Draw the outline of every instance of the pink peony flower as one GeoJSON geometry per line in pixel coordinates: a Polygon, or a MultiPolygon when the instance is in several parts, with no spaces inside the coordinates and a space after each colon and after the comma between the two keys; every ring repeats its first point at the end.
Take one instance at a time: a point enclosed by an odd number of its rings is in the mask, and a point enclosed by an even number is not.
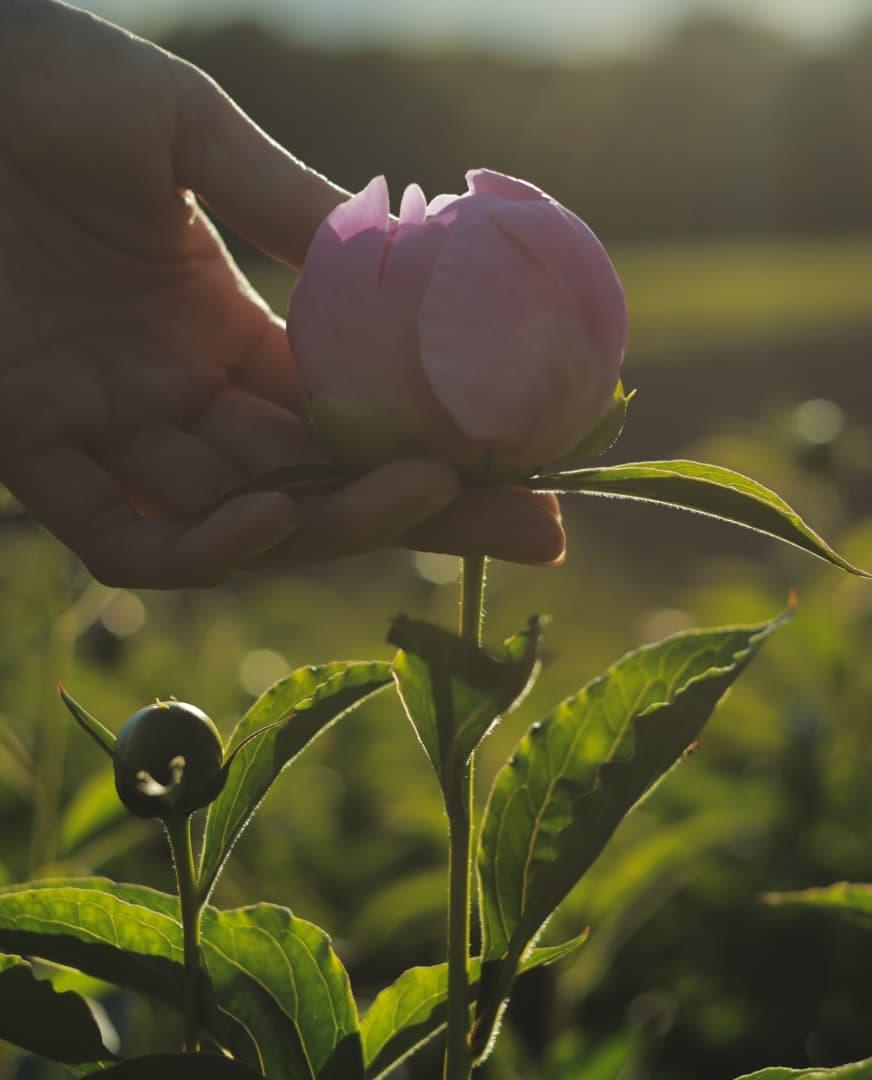
{"type": "Polygon", "coordinates": [[[290,304],[287,332],[303,383],[310,396],[314,431],[323,451],[339,464],[362,468],[401,454],[428,453],[472,471],[532,472],[569,454],[609,407],[618,380],[628,332],[625,296],[613,266],[601,243],[585,223],[533,185],[486,169],[467,173],[468,193],[436,196],[428,205],[419,185],[406,187],[398,220],[390,215],[387,182],[381,176],[325,218],[314,238],[290,304]]]}

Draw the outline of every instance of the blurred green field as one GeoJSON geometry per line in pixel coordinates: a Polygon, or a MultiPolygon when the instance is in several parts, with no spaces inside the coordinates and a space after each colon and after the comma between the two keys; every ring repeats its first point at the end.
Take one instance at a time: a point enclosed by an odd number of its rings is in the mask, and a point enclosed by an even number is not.
{"type": "MultiPolygon", "coordinates": [[[[785,346],[800,342],[804,345],[862,338],[872,330],[872,236],[847,236],[771,242],[729,241],[615,248],[611,253],[626,289],[631,316],[631,361],[680,361],[692,353],[697,360],[717,354],[717,350],[785,346]]],[[[294,275],[273,263],[254,261],[245,266],[248,276],[277,313],[284,314],[294,275]]]]}

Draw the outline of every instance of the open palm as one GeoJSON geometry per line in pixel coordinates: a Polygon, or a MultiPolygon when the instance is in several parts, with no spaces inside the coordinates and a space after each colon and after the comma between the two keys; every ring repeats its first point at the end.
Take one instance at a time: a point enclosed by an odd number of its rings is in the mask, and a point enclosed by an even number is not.
{"type": "Polygon", "coordinates": [[[203,519],[191,515],[248,477],[315,456],[298,413],[297,381],[282,324],[242,278],[192,190],[237,231],[282,260],[299,264],[317,224],[344,195],[272,143],[198,70],[144,42],[53,0],[29,0],[3,9],[11,28],[0,27],[0,96],[17,104],[0,115],[0,472],[0,479],[105,582],[156,587],[208,584],[261,557],[288,563],[335,557],[393,541],[445,550],[483,550],[521,560],[551,561],[563,551],[555,503],[511,490],[463,494],[452,468],[431,460],[407,460],[382,467],[330,496],[294,501],[276,492],[237,497],[203,519]]]}

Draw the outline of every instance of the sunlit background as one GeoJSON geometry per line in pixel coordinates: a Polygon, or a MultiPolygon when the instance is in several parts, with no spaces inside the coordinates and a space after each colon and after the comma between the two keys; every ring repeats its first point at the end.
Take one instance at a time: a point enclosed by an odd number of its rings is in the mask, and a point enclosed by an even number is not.
{"type": "MultiPolygon", "coordinates": [[[[104,0],[84,5],[204,66],[277,139],[350,190],[385,172],[395,196],[413,179],[430,193],[462,189],[464,169],[483,164],[533,180],[587,219],[612,250],[629,295],[632,333],[624,383],[639,390],[624,438],[607,459],[699,457],[752,474],[777,489],[853,561],[872,567],[872,11],[870,0],[615,0],[598,4],[569,0],[320,0],[104,0]]],[[[539,688],[487,743],[479,775],[480,792],[531,719],[629,648],[691,625],[754,620],[777,612],[793,584],[802,600],[797,617],[714,718],[701,750],[631,820],[549,930],[554,941],[591,923],[591,945],[563,970],[534,973],[518,990],[487,1080],[723,1080],[768,1064],[836,1064],[871,1055],[872,938],[822,915],[775,912],[757,902],[761,891],[872,878],[872,589],[804,556],[740,531],[674,512],[581,498],[565,505],[571,556],[560,570],[493,567],[488,634],[497,641],[539,610],[553,615],[539,688]]],[[[169,886],[158,830],[120,817],[100,755],[69,726],[53,695],[57,673],[111,727],[147,700],[171,693],[202,705],[226,732],[263,687],[305,661],[391,655],[383,639],[389,617],[404,610],[450,624],[456,615],[456,565],[445,557],[389,551],[264,581],[243,577],[207,594],[137,594],[95,586],[68,554],[8,504],[0,533],[0,877],[92,871],[169,886]]],[[[363,998],[412,964],[438,961],[444,942],[444,826],[435,782],[399,708],[385,698],[325,736],[283,779],[243,839],[216,898],[226,906],[266,899],[284,903],[330,930],[363,998]]],[[[174,1043],[175,1021],[92,986],[130,1050],[174,1043]]],[[[284,311],[293,274],[229,238],[244,268],[278,312],[284,311]]],[[[53,1076],[6,1054],[0,1046],[0,1078],[53,1076]]],[[[439,1077],[436,1052],[414,1080],[439,1077]]]]}

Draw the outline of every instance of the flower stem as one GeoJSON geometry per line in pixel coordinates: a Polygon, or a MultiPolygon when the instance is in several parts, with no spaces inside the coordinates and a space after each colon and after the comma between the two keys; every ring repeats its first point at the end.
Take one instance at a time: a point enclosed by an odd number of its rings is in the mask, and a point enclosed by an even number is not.
{"type": "Polygon", "coordinates": [[[184,964],[184,1035],[183,1052],[192,1053],[199,1051],[199,1037],[201,1013],[200,991],[201,987],[200,960],[200,920],[202,904],[199,896],[192,844],[190,815],[173,814],[166,817],[165,823],[175,866],[183,932],[184,964]]]}
{"type": "MultiPolygon", "coordinates": [[[[468,765],[445,792],[449,821],[449,907],[447,940],[448,986],[446,1047],[443,1080],[468,1080],[472,1067],[469,1039],[469,947],[470,943],[471,845],[474,761],[471,756],[468,765]]],[[[461,589],[460,634],[478,646],[481,642],[485,577],[485,556],[468,556],[463,559],[461,589]]]]}

